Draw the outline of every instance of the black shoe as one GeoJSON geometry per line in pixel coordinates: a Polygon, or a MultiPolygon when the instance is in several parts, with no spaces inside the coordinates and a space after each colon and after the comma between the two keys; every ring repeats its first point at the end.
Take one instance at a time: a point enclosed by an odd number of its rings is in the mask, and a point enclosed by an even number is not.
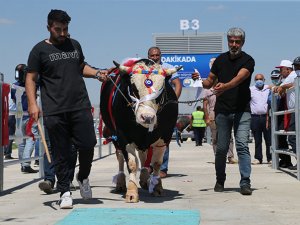
{"type": "Polygon", "coordinates": [[[280,166],[278,167],[284,168],[288,168],[294,166],[290,163],[286,163],[288,164],[284,163],[280,166]]]}
{"type": "Polygon", "coordinates": [[[39,160],[35,160],[34,166],[39,166],[39,160]]]}
{"type": "Polygon", "coordinates": [[[297,164],[293,166],[289,166],[288,169],[291,170],[297,170],[297,164]]]}
{"type": "Polygon", "coordinates": [[[16,159],[10,155],[7,155],[3,158],[7,160],[16,159]]]}
{"type": "Polygon", "coordinates": [[[224,185],[222,185],[218,183],[216,183],[214,189],[215,192],[223,192],[224,190],[224,185]]]}
{"type": "Polygon", "coordinates": [[[47,180],[40,182],[38,186],[39,186],[40,190],[44,191],[46,194],[50,194],[53,193],[54,186],[51,181],[47,180]]]}
{"type": "Polygon", "coordinates": [[[252,191],[250,187],[251,186],[249,186],[245,185],[247,186],[242,186],[240,190],[240,193],[243,195],[252,195],[252,191]]]}
{"type": "Polygon", "coordinates": [[[291,162],[286,162],[282,160],[280,160],[279,163],[279,167],[284,168],[290,168],[288,167],[293,166],[291,162]]]}
{"type": "Polygon", "coordinates": [[[30,166],[24,166],[26,167],[22,167],[21,170],[22,172],[27,173],[36,173],[39,171],[37,170],[32,169],[30,166]]]}

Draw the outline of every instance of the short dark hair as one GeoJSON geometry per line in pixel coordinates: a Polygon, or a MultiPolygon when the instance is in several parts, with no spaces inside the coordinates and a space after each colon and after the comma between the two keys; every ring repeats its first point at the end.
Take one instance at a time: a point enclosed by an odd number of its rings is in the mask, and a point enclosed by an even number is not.
{"type": "Polygon", "coordinates": [[[65,11],[61,10],[53,9],[49,12],[48,17],[48,25],[51,26],[55,22],[59,22],[65,24],[69,24],[70,20],[71,22],[71,18],[65,11]]]}
{"type": "Polygon", "coordinates": [[[161,52],[160,48],[156,46],[153,46],[149,48],[148,51],[148,56],[150,52],[151,51],[155,49],[158,50],[161,54],[161,52]]]}

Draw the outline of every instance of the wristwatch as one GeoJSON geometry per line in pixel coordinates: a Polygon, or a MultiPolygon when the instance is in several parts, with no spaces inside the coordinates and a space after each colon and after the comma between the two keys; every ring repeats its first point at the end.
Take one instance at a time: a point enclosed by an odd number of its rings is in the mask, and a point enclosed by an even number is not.
{"type": "Polygon", "coordinates": [[[94,79],[96,79],[100,81],[101,77],[100,76],[101,71],[99,69],[94,76],[94,79]]]}

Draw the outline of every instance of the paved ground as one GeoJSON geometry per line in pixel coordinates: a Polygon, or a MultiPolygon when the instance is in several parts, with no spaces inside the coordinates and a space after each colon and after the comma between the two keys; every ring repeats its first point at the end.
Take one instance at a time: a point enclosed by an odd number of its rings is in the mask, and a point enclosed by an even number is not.
{"type": "MultiPolygon", "coordinates": [[[[115,155],[111,155],[94,161],[90,179],[94,198],[89,201],[83,201],[80,197],[79,190],[73,192],[74,208],[129,208],[154,209],[165,209],[200,210],[201,225],[261,225],[300,225],[300,183],[295,177],[297,172],[273,170],[268,164],[252,166],[252,186],[254,191],[252,196],[244,196],[239,193],[239,176],[238,165],[227,164],[227,179],[224,193],[215,193],[213,189],[215,181],[212,146],[205,144],[201,147],[194,147],[194,142],[186,142],[179,148],[175,143],[171,143],[169,178],[163,179],[166,196],[157,198],[149,196],[147,192],[140,189],[140,202],[133,204],[125,203],[122,195],[113,193],[112,177],[117,171],[115,155]]],[[[4,168],[4,191],[0,196],[0,224],[55,224],[73,210],[60,210],[56,202],[60,194],[46,195],[38,189],[38,174],[21,174],[19,165],[12,165],[4,168]]],[[[254,149],[254,144],[250,144],[251,153],[254,149]]],[[[109,151],[104,147],[104,156],[109,151]]]]}

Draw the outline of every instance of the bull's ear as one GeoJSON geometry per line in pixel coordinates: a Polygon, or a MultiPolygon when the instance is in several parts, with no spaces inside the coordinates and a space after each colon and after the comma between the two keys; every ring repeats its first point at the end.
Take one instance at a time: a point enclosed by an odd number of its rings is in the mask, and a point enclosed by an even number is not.
{"type": "Polygon", "coordinates": [[[118,63],[114,61],[113,62],[118,69],[119,67],[120,72],[123,72],[129,74],[131,73],[131,67],[129,67],[121,65],[118,63]]]}
{"type": "Polygon", "coordinates": [[[183,68],[183,66],[182,66],[175,68],[176,67],[173,68],[165,69],[165,71],[167,75],[168,76],[169,76],[175,73],[183,68]]]}

